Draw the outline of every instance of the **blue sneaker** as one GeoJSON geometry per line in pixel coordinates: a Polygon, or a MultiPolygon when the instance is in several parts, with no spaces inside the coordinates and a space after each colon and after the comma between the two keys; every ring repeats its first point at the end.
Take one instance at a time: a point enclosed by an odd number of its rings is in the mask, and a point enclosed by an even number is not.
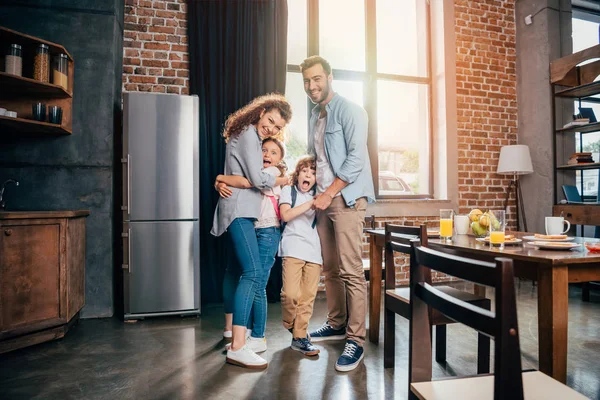
{"type": "Polygon", "coordinates": [[[357,367],[364,356],[364,349],[355,342],[351,340],[348,340],[345,345],[344,350],[342,354],[338,359],[334,368],[338,371],[345,372],[353,370],[357,367]]]}
{"type": "Polygon", "coordinates": [[[335,329],[326,322],[320,328],[313,332],[309,333],[309,338],[314,342],[329,340],[346,340],[346,327],[335,329]]]}
{"type": "Polygon", "coordinates": [[[308,338],[302,338],[298,339],[294,338],[292,341],[291,346],[292,349],[300,352],[307,356],[314,356],[319,354],[320,350],[312,344],[308,338]]]}

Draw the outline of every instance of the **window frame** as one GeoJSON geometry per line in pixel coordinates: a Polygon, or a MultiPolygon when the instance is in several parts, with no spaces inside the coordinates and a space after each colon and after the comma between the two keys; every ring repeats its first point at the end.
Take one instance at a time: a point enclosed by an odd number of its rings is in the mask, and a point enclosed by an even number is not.
{"type": "MultiPolygon", "coordinates": [[[[433,156],[434,152],[433,121],[432,56],[431,6],[428,1],[424,4],[425,12],[427,59],[426,77],[383,73],[377,73],[377,39],[376,16],[376,0],[364,0],[365,12],[365,72],[331,68],[334,78],[346,81],[357,81],[363,84],[364,107],[369,116],[369,133],[367,142],[375,191],[375,198],[380,199],[434,199],[434,167],[433,156]],[[428,130],[427,134],[429,158],[428,163],[428,187],[427,193],[408,195],[379,195],[379,160],[377,126],[377,84],[379,80],[385,80],[406,83],[427,85],[428,99],[428,130]]],[[[319,55],[319,0],[307,0],[307,47],[308,55],[319,55]]],[[[296,64],[287,64],[287,72],[301,73],[300,66],[296,64]]],[[[310,114],[314,105],[307,96],[307,118],[310,119],[310,114]]]]}

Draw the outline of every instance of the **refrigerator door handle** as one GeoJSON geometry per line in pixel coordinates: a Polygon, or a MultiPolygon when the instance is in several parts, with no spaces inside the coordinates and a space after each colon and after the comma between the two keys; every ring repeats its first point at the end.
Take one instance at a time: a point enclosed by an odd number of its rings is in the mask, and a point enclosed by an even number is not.
{"type": "Polygon", "coordinates": [[[126,209],[129,215],[131,215],[130,204],[131,206],[131,192],[130,188],[131,184],[131,166],[130,168],[131,162],[131,158],[130,154],[127,154],[127,158],[120,159],[122,163],[127,164],[127,179],[126,177],[127,183],[127,204],[125,209],[126,209]]]}
{"type": "Polygon", "coordinates": [[[127,252],[128,256],[127,265],[122,265],[122,269],[127,269],[130,274],[131,272],[131,229],[129,228],[127,233],[122,233],[121,236],[125,238],[126,236],[128,244],[127,247],[127,252]]]}

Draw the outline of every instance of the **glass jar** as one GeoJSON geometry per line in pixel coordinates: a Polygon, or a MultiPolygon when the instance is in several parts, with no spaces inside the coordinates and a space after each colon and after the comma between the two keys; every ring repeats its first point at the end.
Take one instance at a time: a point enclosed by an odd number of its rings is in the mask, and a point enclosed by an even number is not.
{"type": "Polygon", "coordinates": [[[22,49],[20,45],[16,44],[11,44],[8,48],[5,57],[5,72],[13,75],[22,76],[22,49]]]}
{"type": "Polygon", "coordinates": [[[44,44],[40,44],[37,48],[36,53],[34,60],[34,66],[33,75],[34,79],[45,83],[49,83],[49,46],[44,44]]]}
{"type": "Polygon", "coordinates": [[[52,83],[56,85],[62,86],[66,90],[68,90],[68,58],[66,54],[59,54],[53,58],[52,67],[52,83]]]}

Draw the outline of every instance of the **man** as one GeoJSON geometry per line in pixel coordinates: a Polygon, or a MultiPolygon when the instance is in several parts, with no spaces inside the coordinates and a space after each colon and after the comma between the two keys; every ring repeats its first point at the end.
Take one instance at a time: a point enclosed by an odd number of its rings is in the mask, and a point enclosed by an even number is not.
{"type": "Polygon", "coordinates": [[[311,341],[336,340],[346,339],[345,349],[335,365],[337,371],[350,371],[358,366],[364,355],[363,347],[366,334],[367,290],[361,258],[362,232],[367,203],[374,202],[374,190],[367,147],[368,118],[364,109],[335,93],[332,88],[333,77],[329,63],[318,55],[306,59],[301,65],[305,91],[315,106],[311,114],[308,144],[308,151],[316,157],[317,171],[317,197],[313,206],[317,211],[317,227],[321,242],[328,309],[328,320],[322,327],[310,334],[311,341]]]}

